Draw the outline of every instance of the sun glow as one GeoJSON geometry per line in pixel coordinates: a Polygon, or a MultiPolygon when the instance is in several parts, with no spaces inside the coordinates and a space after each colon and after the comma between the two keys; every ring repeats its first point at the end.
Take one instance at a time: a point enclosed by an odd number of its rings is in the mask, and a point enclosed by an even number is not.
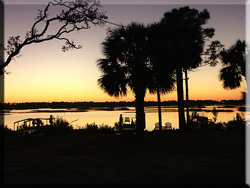
{"type": "MultiPolygon", "coordinates": [[[[127,96],[117,98],[108,96],[97,84],[97,80],[101,74],[96,65],[96,61],[102,57],[101,48],[101,42],[105,39],[107,29],[110,25],[102,27],[92,27],[85,31],[75,33],[69,37],[75,40],[77,44],[82,44],[83,48],[80,50],[74,50],[63,53],[61,50],[62,41],[52,41],[28,46],[21,50],[21,56],[11,63],[5,70],[11,73],[5,76],[4,97],[6,102],[41,102],[64,101],[70,102],[79,101],[94,101],[98,102],[113,101],[134,101],[134,95],[130,91],[127,96]]],[[[237,100],[241,98],[241,92],[245,90],[245,85],[238,89],[232,90],[226,90],[222,88],[222,84],[218,79],[219,71],[221,67],[219,65],[215,67],[203,67],[188,73],[189,81],[189,100],[237,100]]],[[[201,10],[207,8],[211,15],[209,22],[209,27],[215,27],[215,36],[213,40],[219,40],[226,45],[231,45],[239,38],[244,39],[245,30],[244,29],[244,11],[240,11],[242,7],[232,7],[235,13],[232,17],[229,7],[199,6],[195,7],[201,10]],[[225,21],[230,14],[230,22],[225,21]],[[230,27],[237,22],[237,27],[230,27]]],[[[146,24],[160,19],[166,11],[170,10],[173,6],[135,6],[125,5],[121,11],[117,9],[118,5],[114,6],[105,6],[109,19],[116,23],[121,23],[125,24],[135,20],[146,24]],[[150,10],[150,16],[142,16],[150,10]]],[[[38,5],[7,5],[5,13],[5,44],[9,36],[24,35],[34,21],[34,17],[37,13],[37,9],[44,8],[38,5]]],[[[176,90],[161,96],[161,101],[177,100],[177,95],[176,90]]],[[[146,93],[145,101],[157,101],[157,96],[146,93]]],[[[185,83],[184,85],[184,99],[185,97],[185,83]]]]}

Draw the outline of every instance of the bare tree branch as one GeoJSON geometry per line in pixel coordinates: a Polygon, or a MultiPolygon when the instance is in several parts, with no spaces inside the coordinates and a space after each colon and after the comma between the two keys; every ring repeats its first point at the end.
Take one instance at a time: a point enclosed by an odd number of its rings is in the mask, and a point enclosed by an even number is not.
{"type": "Polygon", "coordinates": [[[74,0],[70,1],[58,0],[54,0],[53,2],[49,2],[46,6],[44,10],[38,10],[38,15],[35,21],[31,27],[30,31],[27,31],[24,41],[21,40],[20,36],[13,37],[13,36],[9,38],[7,46],[5,50],[8,55],[7,60],[0,64],[0,72],[4,73],[4,68],[19,54],[21,49],[26,46],[35,43],[40,43],[54,39],[66,41],[62,47],[62,51],[66,51],[70,49],[80,49],[82,45],[77,45],[72,41],[69,40],[66,35],[67,34],[72,32],[90,28],[90,24],[95,25],[102,25],[106,23],[107,15],[106,17],[105,12],[100,12],[98,8],[101,8],[99,1],[93,0],[74,0]],[[53,33],[48,33],[50,26],[60,24],[57,30],[53,33]],[[52,12],[51,8],[55,11],[61,10],[55,15],[50,15],[49,12],[52,12]]]}

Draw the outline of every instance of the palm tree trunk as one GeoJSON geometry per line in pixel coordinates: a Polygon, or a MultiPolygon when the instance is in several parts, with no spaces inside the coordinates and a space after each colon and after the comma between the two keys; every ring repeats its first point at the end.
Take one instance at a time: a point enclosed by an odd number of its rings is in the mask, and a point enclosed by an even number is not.
{"type": "Polygon", "coordinates": [[[140,91],[136,91],[135,94],[136,111],[136,132],[138,136],[141,136],[145,128],[145,119],[144,106],[144,102],[145,92],[140,91]]]}
{"type": "Polygon", "coordinates": [[[161,108],[161,101],[159,87],[157,87],[157,93],[158,107],[158,111],[159,125],[159,129],[161,135],[162,132],[162,123],[161,108]]]}
{"type": "Polygon", "coordinates": [[[184,105],[183,88],[183,80],[182,69],[183,68],[179,67],[176,69],[177,79],[177,89],[178,103],[178,107],[179,123],[179,129],[182,130],[184,129],[185,125],[185,120],[184,109],[184,105]]]}
{"type": "Polygon", "coordinates": [[[188,86],[188,82],[187,69],[185,69],[185,78],[186,92],[186,113],[187,121],[187,125],[189,125],[189,119],[190,121],[189,114],[189,101],[188,86]]]}

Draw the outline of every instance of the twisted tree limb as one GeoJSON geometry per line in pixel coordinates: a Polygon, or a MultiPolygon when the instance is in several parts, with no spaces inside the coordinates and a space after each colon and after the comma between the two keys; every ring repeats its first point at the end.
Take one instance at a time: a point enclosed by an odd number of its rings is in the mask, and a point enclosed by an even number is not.
{"type": "Polygon", "coordinates": [[[27,31],[24,41],[21,40],[20,36],[13,37],[9,37],[8,43],[6,48],[4,49],[8,55],[7,59],[4,62],[3,58],[0,63],[0,75],[4,73],[4,68],[19,54],[21,49],[26,46],[35,43],[40,43],[54,39],[66,41],[62,47],[62,51],[66,51],[70,49],[80,49],[82,46],[74,43],[74,42],[67,38],[66,34],[76,31],[90,28],[90,24],[95,25],[103,25],[106,21],[107,17],[104,12],[100,12],[101,4],[96,0],[76,0],[70,1],[56,0],[52,1],[54,2],[49,2],[46,6],[44,10],[38,10],[38,15],[35,22],[31,27],[30,31],[27,31]],[[60,9],[59,13],[53,16],[49,16],[49,11],[53,8],[58,8],[60,9]],[[49,28],[57,24],[61,24],[54,33],[48,33],[49,28]]]}

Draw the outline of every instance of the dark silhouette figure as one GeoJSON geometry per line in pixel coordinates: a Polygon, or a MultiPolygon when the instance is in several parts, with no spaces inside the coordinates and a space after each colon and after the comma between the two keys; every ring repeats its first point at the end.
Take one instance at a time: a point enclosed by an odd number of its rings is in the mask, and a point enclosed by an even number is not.
{"type": "Polygon", "coordinates": [[[50,125],[53,125],[53,119],[54,119],[52,115],[50,115],[49,121],[50,125]]]}
{"type": "Polygon", "coordinates": [[[123,124],[123,119],[122,114],[120,114],[119,123],[119,128],[118,126],[119,131],[120,131],[123,124]]]}

